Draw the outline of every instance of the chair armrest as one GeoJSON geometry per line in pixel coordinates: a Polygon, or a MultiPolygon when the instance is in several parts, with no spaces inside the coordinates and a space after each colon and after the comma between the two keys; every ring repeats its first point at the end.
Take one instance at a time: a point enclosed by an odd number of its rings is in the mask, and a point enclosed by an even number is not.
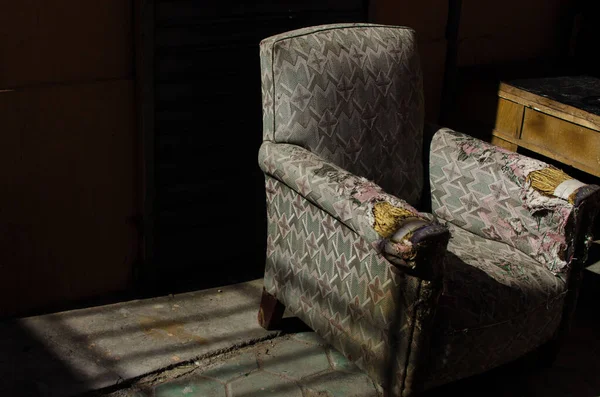
{"type": "Polygon", "coordinates": [[[435,275],[438,269],[429,269],[428,265],[420,265],[426,258],[432,247],[439,248],[438,254],[442,257],[449,234],[446,228],[433,221],[430,215],[421,213],[404,201],[386,193],[375,183],[346,171],[303,148],[296,145],[264,141],[259,152],[259,165],[264,172],[282,182],[318,207],[344,224],[359,235],[394,265],[406,271],[421,272],[425,278],[435,275]]]}
{"type": "Polygon", "coordinates": [[[567,271],[574,260],[581,260],[586,254],[576,247],[590,232],[587,220],[596,212],[600,188],[595,185],[586,185],[572,178],[560,170],[543,162],[509,151],[447,128],[441,128],[435,134],[431,142],[429,171],[432,203],[432,212],[443,219],[483,237],[508,244],[531,256],[556,274],[567,271]]]}

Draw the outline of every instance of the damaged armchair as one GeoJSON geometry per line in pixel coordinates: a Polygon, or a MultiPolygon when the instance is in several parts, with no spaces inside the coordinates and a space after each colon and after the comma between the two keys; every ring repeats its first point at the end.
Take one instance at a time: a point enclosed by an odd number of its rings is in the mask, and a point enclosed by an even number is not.
{"type": "Polygon", "coordinates": [[[286,308],[366,372],[391,395],[406,396],[482,372],[515,359],[539,347],[564,339],[576,299],[582,264],[585,259],[594,215],[598,212],[599,187],[578,182],[554,167],[445,128],[425,134],[421,70],[412,29],[369,24],[341,24],[305,28],[264,39],[260,46],[263,110],[263,142],[258,156],[266,181],[268,235],[263,297],[258,318],[264,328],[275,328],[286,308]]]}

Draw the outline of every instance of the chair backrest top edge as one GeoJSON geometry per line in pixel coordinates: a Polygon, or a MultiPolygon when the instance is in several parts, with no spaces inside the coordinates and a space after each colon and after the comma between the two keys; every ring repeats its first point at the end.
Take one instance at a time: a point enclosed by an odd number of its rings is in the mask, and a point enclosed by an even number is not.
{"type": "Polygon", "coordinates": [[[285,40],[327,31],[336,30],[358,28],[363,28],[367,27],[406,30],[414,32],[414,29],[405,26],[395,25],[389,25],[369,23],[338,23],[336,24],[328,24],[305,27],[285,32],[271,36],[261,40],[260,44],[261,46],[285,40]]]}

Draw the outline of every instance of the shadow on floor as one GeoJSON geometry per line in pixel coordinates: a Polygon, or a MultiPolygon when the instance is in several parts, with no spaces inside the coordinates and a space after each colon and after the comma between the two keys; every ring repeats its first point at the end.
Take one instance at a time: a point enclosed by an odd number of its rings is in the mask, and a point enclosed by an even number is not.
{"type": "MultiPolygon", "coordinates": [[[[204,353],[213,352],[275,336],[259,328],[256,319],[256,311],[262,288],[261,279],[254,282],[199,292],[125,303],[4,322],[0,327],[0,395],[16,397],[26,396],[37,397],[76,395],[90,390],[109,387],[113,392],[125,380],[190,362],[204,353]]],[[[598,299],[597,284],[588,282],[582,290],[573,328],[554,365],[549,368],[541,368],[531,360],[521,360],[483,374],[432,390],[425,395],[431,397],[459,394],[465,396],[565,396],[588,397],[600,395],[600,379],[597,375],[600,368],[600,314],[595,304],[598,299]]],[[[307,355],[295,351],[290,354],[281,354],[278,360],[272,360],[272,365],[292,367],[301,367],[307,355]]],[[[294,335],[305,333],[310,329],[296,318],[288,316],[283,323],[283,332],[294,335]]],[[[310,381],[314,389],[322,379],[317,376],[310,381]]]]}
{"type": "Polygon", "coordinates": [[[53,385],[49,382],[60,384],[63,392],[69,391],[74,392],[79,391],[76,386],[82,381],[79,375],[71,368],[36,335],[16,321],[5,321],[0,329],[0,378],[0,395],[5,396],[23,397],[52,396],[59,395],[52,389],[53,385]]]}
{"type": "Polygon", "coordinates": [[[278,335],[260,328],[256,316],[262,289],[262,280],[183,294],[129,302],[0,322],[0,396],[51,397],[73,395],[91,390],[115,386],[127,380],[187,362],[201,356],[252,343],[278,335]]]}

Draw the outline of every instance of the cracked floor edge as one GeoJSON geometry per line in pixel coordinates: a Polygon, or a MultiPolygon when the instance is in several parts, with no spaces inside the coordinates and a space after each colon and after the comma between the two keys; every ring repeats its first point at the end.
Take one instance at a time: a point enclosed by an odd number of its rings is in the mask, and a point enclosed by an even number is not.
{"type": "Polygon", "coordinates": [[[225,348],[220,349],[200,355],[194,358],[178,363],[135,377],[128,379],[113,385],[75,395],[74,397],[97,397],[101,396],[114,397],[118,397],[120,392],[125,389],[143,386],[147,386],[152,387],[157,384],[162,383],[168,380],[175,380],[199,370],[204,370],[210,367],[212,360],[226,360],[229,355],[235,355],[240,354],[246,349],[251,349],[264,342],[275,339],[279,337],[288,335],[281,331],[275,331],[274,333],[260,337],[253,338],[247,341],[237,343],[225,348]]]}
{"type": "Polygon", "coordinates": [[[125,388],[110,393],[99,391],[94,396],[113,397],[133,397],[185,395],[192,397],[206,396],[255,395],[269,394],[301,397],[346,397],[358,390],[356,396],[367,397],[381,397],[381,392],[369,377],[346,359],[337,354],[334,360],[329,359],[332,348],[312,331],[300,331],[292,333],[281,332],[278,337],[264,338],[242,347],[230,349],[220,355],[214,355],[145,377],[125,388]],[[213,387],[206,395],[207,387],[213,387]]]}

